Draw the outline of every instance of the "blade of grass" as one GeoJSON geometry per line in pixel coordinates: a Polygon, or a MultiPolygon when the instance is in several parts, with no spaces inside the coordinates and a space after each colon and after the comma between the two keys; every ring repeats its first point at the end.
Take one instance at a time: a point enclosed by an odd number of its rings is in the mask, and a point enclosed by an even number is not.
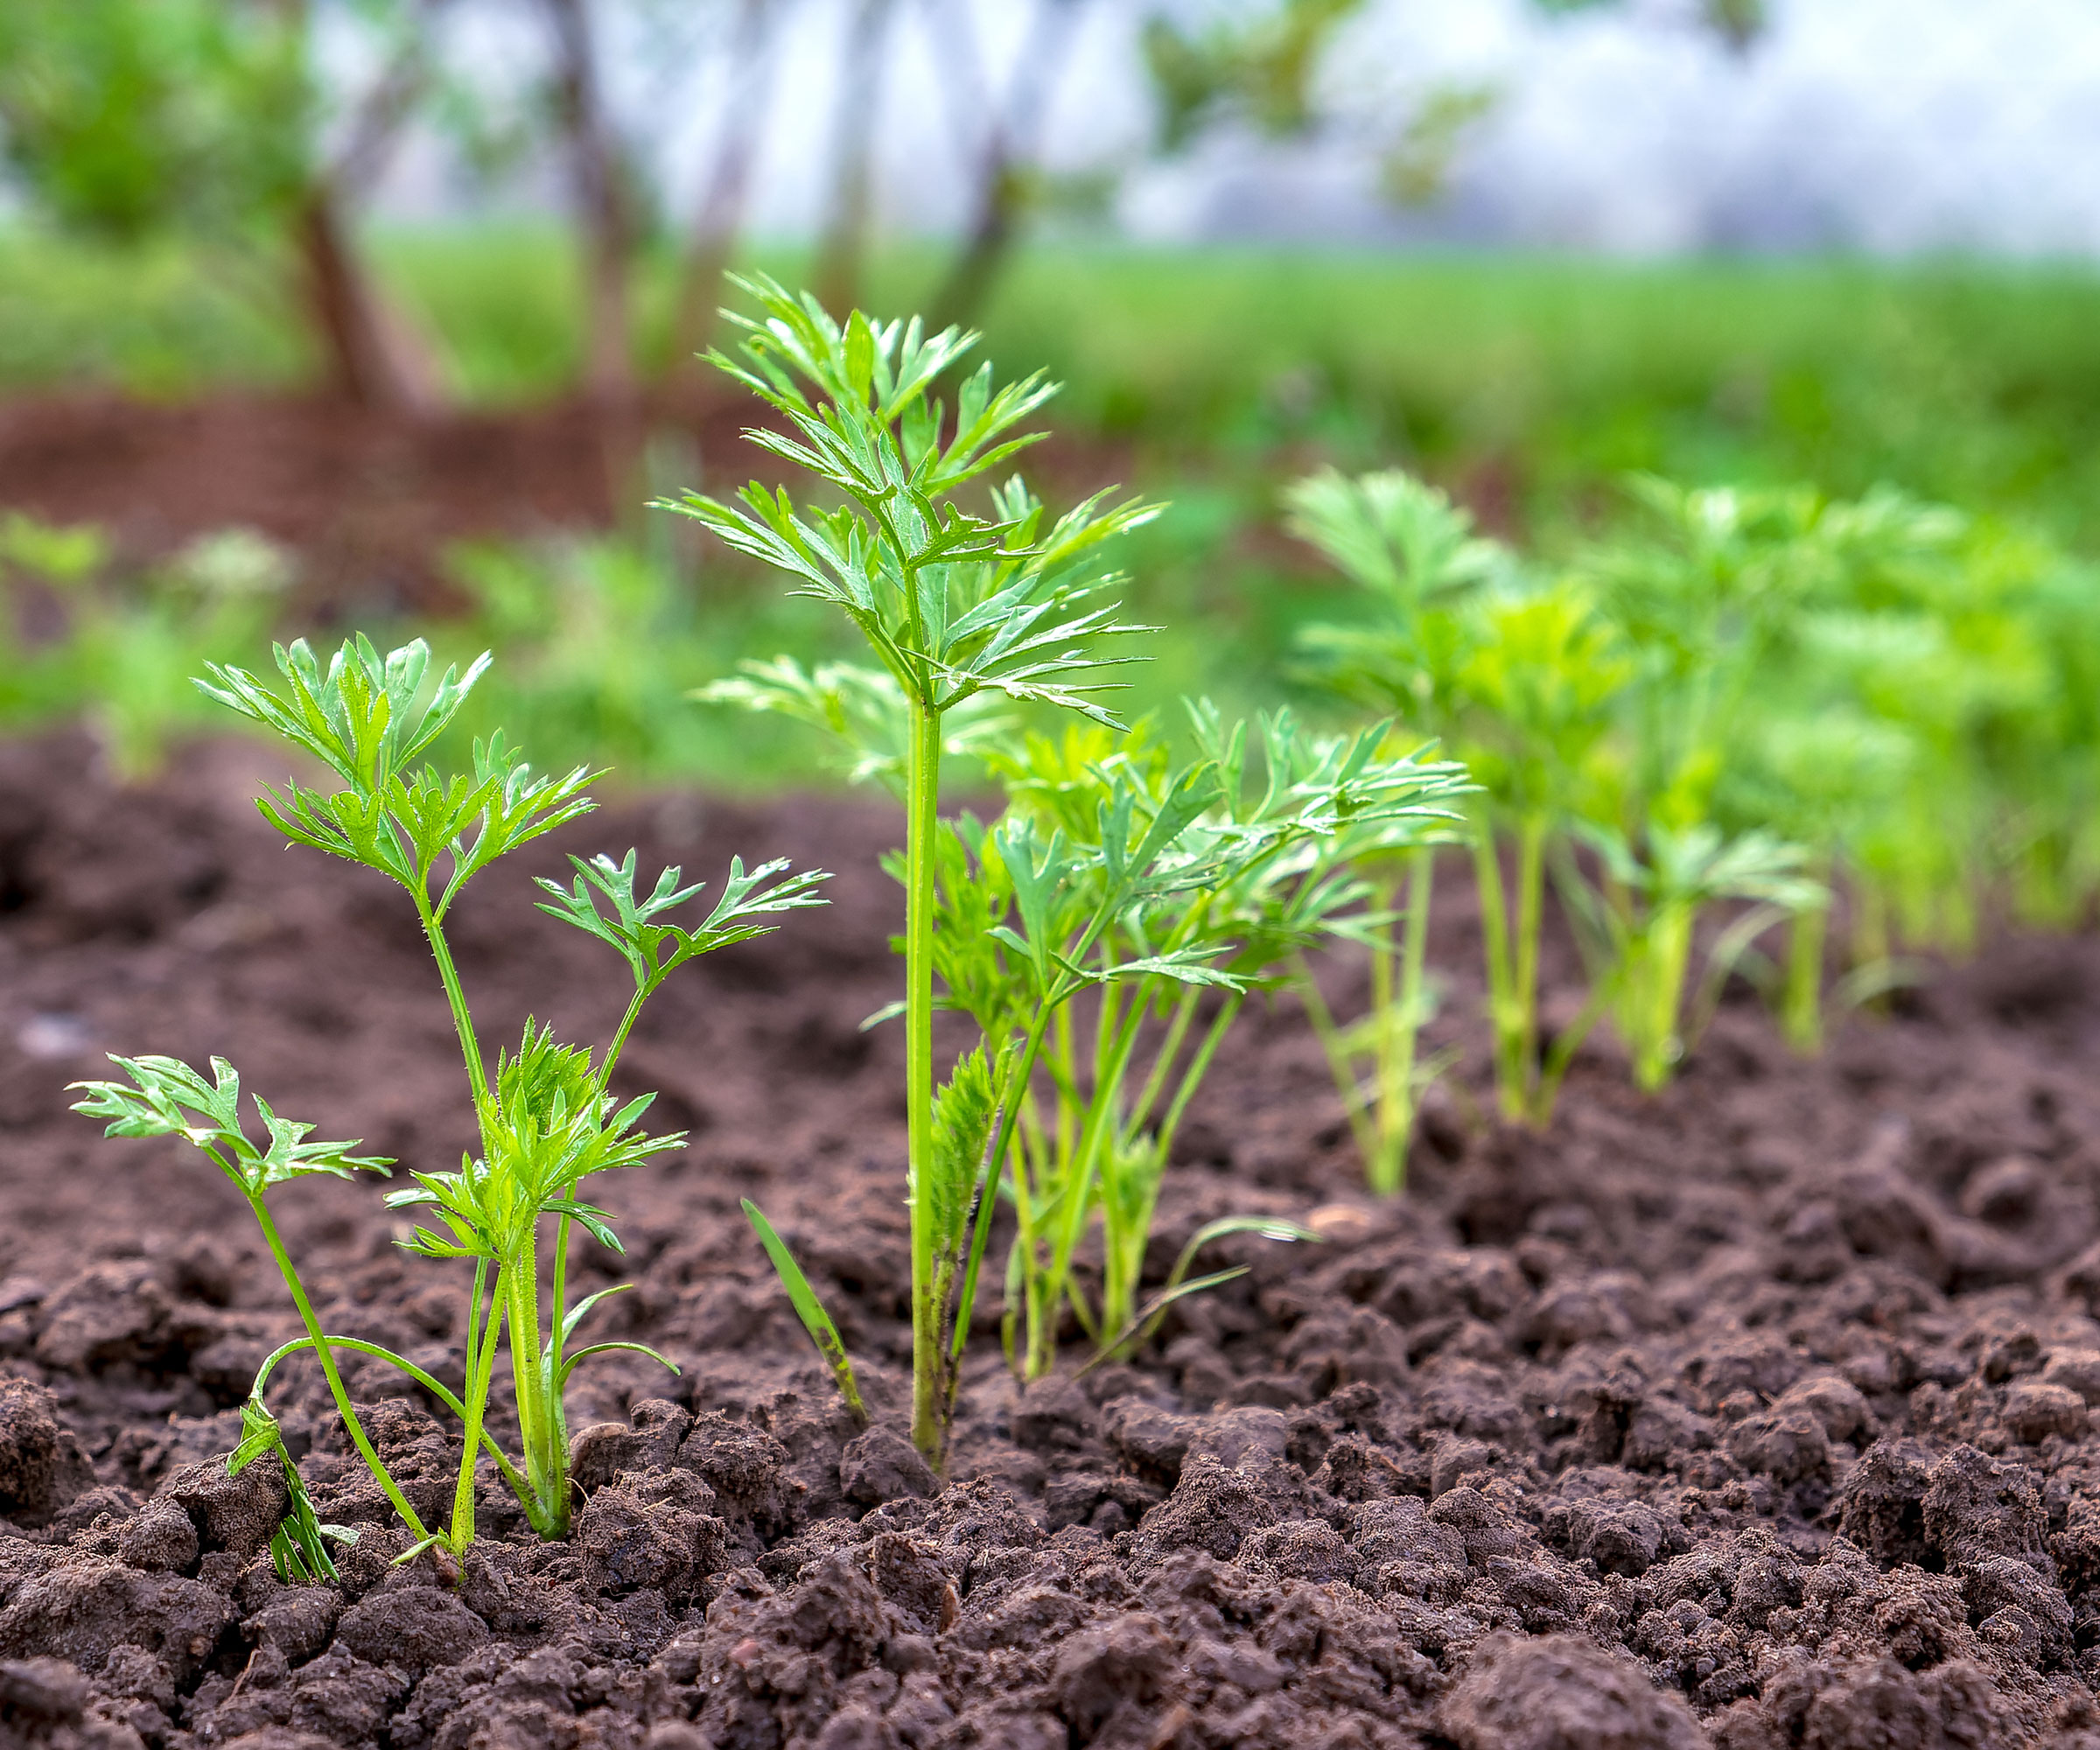
{"type": "Polygon", "coordinates": [[[760,1208],[750,1199],[743,1199],[742,1207],[814,1345],[831,1369],[847,1408],[858,1425],[866,1427],[869,1418],[858,1390],[851,1362],[836,1326],[794,1259],[760,1208]]]}

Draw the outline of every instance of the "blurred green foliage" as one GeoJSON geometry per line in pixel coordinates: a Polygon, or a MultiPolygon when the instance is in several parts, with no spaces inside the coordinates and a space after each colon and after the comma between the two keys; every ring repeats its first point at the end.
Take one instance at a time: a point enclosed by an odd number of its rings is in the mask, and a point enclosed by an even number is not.
{"type": "MultiPolygon", "coordinates": [[[[1134,482],[1178,496],[1191,472],[1238,490],[1251,517],[1270,522],[1274,482],[1309,463],[1363,468],[1398,461],[1456,485],[1502,531],[1553,548],[1618,502],[1617,480],[1639,469],[1690,482],[1774,485],[1804,480],[1850,496],[1883,482],[1976,510],[2014,510],[2074,545],[2100,540],[2100,276],[2082,264],[1787,260],[1619,263],[1536,256],[1090,248],[1038,248],[1020,257],[984,318],[989,356],[1038,363],[1067,386],[1057,409],[1065,429],[1115,444],[1134,482]]],[[[296,314],[275,301],[269,276],[235,285],[177,253],[99,248],[17,228],[0,234],[0,390],[94,381],[189,394],[224,382],[293,383],[312,367],[296,314]]],[[[380,234],[374,248],[394,293],[425,326],[456,394],[478,405],[540,400],[573,380],[581,340],[574,256],[559,228],[519,224],[380,234]]],[[[945,265],[938,251],[896,249],[872,264],[871,305],[909,308],[945,265]]],[[[662,363],[676,264],[662,257],[641,276],[638,329],[646,362],[662,363]]],[[[790,251],[760,251],[760,264],[791,280],[801,262],[790,251]]]]}
{"type": "Polygon", "coordinates": [[[130,241],[169,228],[220,239],[243,236],[264,215],[280,212],[298,200],[308,178],[308,138],[319,103],[307,66],[304,8],[262,4],[226,4],[220,0],[8,0],[0,21],[0,150],[57,221],[92,235],[130,241]]]}

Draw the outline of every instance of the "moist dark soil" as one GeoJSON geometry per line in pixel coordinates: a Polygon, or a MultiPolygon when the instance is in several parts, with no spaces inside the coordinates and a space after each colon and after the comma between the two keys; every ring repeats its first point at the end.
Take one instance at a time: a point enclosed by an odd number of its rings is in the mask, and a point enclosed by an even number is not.
{"type": "MultiPolygon", "coordinates": [[[[1288,1213],[1326,1236],[1318,1248],[1236,1238],[1216,1250],[1251,1273],[1176,1308],[1138,1362],[1013,1386],[985,1311],[945,1480],[902,1438],[908,1341],[899,1040],[858,1024],[896,991],[897,892],[872,866],[897,825],[883,808],[810,798],[753,810],[680,794],[620,803],[471,890],[457,917],[462,972],[494,1040],[537,1014],[575,1040],[602,1039],[625,993],[611,955],[529,908],[525,878],[573,850],[626,847],[713,877],[732,850],[838,869],[831,907],[680,974],[641,1024],[622,1075],[692,1138],[682,1156],[598,1185],[627,1250],[576,1249],[582,1287],[628,1284],[590,1330],[658,1346],[682,1372],[618,1354],[579,1372],[571,1403],[582,1506],[568,1542],[538,1544],[491,1488],[464,1572],[388,1563],[406,1540],[354,1457],[312,1365],[287,1362],[273,1396],[326,1519],[365,1528],[334,1586],[284,1586],[262,1547],[283,1502],[267,1466],[223,1475],[256,1361],[298,1328],[284,1291],[231,1188],[176,1144],[104,1141],[61,1091],[111,1051],[228,1055],[278,1110],[413,1164],[445,1165],[471,1137],[447,1012],[406,902],[375,877],[278,845],[247,802],[277,758],[237,743],[199,747],[150,788],[114,790],[83,740],[0,748],[0,1742],[54,1746],[1452,1746],[1480,1750],[2100,1745],[2100,942],[2005,936],[1801,1061],[1738,992],[1670,1090],[1640,1098],[1606,1042],[1582,1054],[1552,1128],[1536,1136],[1484,1118],[1472,920],[1454,892],[1436,927],[1463,1067],[1428,1114],[1404,1200],[1365,1198],[1324,1062],[1290,1004],[1245,1018],[1194,1111],[1165,1193],[1156,1272],[1200,1222],[1229,1210],[1288,1213]],[[767,1208],[843,1323],[877,1414],[864,1435],[849,1424],[737,1209],[745,1194],[767,1208]]],[[[275,1199],[329,1330],[389,1344],[457,1383],[463,1268],[404,1256],[375,1186],[304,1181],[275,1199]]],[[[443,1517],[457,1444],[434,1404],[346,1357],[353,1391],[420,1512],[443,1517]]],[[[1338,964],[1335,999],[1361,998],[1362,970],[1338,964]]],[[[1549,1012],[1576,998],[1564,958],[1549,1012]]]]}

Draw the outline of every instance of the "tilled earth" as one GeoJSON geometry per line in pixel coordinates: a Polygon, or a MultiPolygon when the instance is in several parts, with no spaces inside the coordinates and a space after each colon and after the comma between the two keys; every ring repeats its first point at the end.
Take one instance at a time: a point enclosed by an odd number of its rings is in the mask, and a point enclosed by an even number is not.
{"type": "MultiPolygon", "coordinates": [[[[620,805],[539,855],[627,845],[713,878],[732,850],[837,868],[831,907],[679,975],[642,1024],[624,1074],[693,1139],[682,1157],[601,1186],[627,1250],[578,1250],[583,1287],[632,1283],[590,1328],[663,1348],[681,1374],[623,1354],[581,1372],[571,1401],[584,1503],[568,1544],[538,1545],[485,1489],[485,1540],[457,1576],[388,1560],[406,1541],[353,1458],[312,1366],[286,1363],[273,1396],[326,1518],[368,1527],[333,1586],[282,1586],[262,1548],[282,1503],[267,1466],[223,1476],[253,1368],[297,1324],[236,1194],[175,1144],[102,1141],[61,1091],[110,1051],[228,1055],[279,1110],[414,1164],[455,1159],[471,1134],[447,1013],[406,901],[372,876],[278,846],[246,801],[275,760],[236,743],[197,748],[159,785],[115,791],[84,743],[60,738],[0,752],[0,1745],[438,1746],[1461,1746],[1472,1750],[2100,1744],[2100,944],[2008,937],[1799,1062],[1749,1002],[1732,1003],[1671,1091],[1636,1098],[1606,1045],[1583,1055],[1551,1131],[1534,1137],[1486,1122],[1470,977],[1478,937],[1454,895],[1437,928],[1466,1067],[1428,1116],[1404,1201],[1363,1199],[1325,1065],[1294,1009],[1250,1016],[1214,1074],[1168,1180],[1156,1269],[1200,1222],[1225,1211],[1288,1211],[1326,1235],[1320,1248],[1225,1242],[1252,1274],[1176,1309],[1142,1362],[1015,1389],[1002,1371],[989,1306],[945,1482],[900,1438],[908,1337],[898,1040],[857,1024],[894,993],[896,892],[872,867],[894,829],[883,809],[818,800],[744,810],[679,796],[620,805]],[[863,1360],[878,1425],[855,1437],[736,1209],[748,1194],[788,1235],[863,1360]]],[[[388,1343],[457,1382],[462,1270],[403,1256],[374,1186],[303,1182],[275,1200],[330,1331],[388,1343]]],[[[603,1038],[625,978],[605,949],[530,910],[522,872],[500,871],[462,902],[458,954],[493,1039],[540,1014],[570,1038],[603,1038]]],[[[419,1510],[443,1517],[457,1444],[435,1407],[351,1362],[352,1387],[419,1510]]]]}

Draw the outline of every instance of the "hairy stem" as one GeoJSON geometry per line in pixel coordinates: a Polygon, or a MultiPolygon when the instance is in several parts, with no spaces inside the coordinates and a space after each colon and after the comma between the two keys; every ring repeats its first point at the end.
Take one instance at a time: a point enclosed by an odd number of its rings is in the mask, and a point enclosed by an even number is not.
{"type": "Polygon", "coordinates": [[[505,1302],[509,1330],[509,1348],[517,1402],[521,1438],[534,1502],[527,1503],[528,1516],[542,1537],[565,1536],[570,1520],[565,1454],[552,1438],[554,1429],[547,1410],[538,1300],[536,1242],[529,1231],[518,1256],[502,1266],[499,1284],[505,1302]]]}

